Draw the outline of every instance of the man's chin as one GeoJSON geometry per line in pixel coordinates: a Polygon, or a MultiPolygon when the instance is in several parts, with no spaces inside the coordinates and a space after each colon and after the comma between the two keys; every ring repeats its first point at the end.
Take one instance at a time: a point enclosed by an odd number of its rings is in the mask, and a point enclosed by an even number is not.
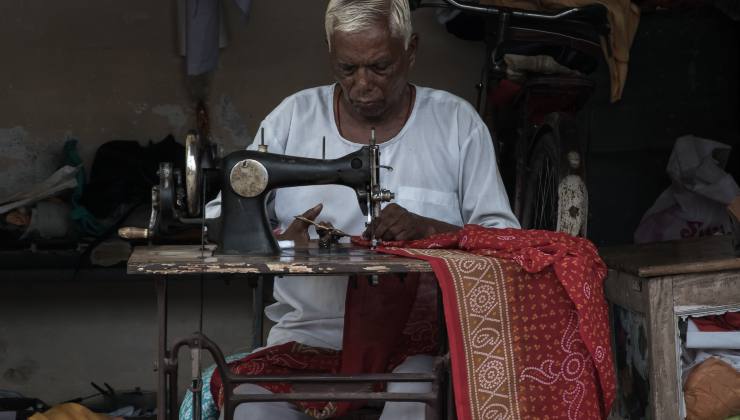
{"type": "Polygon", "coordinates": [[[363,118],[370,120],[377,120],[382,118],[386,111],[386,107],[382,104],[372,105],[363,105],[355,104],[353,107],[356,113],[363,118]]]}

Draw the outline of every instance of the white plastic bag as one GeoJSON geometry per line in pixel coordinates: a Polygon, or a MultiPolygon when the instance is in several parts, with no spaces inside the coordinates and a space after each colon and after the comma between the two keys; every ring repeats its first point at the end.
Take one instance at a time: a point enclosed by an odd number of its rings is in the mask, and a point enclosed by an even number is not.
{"type": "Polygon", "coordinates": [[[676,140],[667,168],[667,172],[672,181],[672,185],[660,195],[654,204],[644,215],[634,235],[635,243],[653,242],[719,234],[729,234],[732,228],[726,207],[740,192],[740,188],[732,177],[724,171],[731,147],[725,144],[692,136],[684,136],[676,140]]]}

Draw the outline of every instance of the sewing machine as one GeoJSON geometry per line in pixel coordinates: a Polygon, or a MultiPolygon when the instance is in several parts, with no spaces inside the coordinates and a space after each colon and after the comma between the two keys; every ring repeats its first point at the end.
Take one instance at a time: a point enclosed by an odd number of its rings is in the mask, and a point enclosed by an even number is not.
{"type": "Polygon", "coordinates": [[[360,208],[369,226],[380,213],[381,203],[393,200],[394,194],[380,186],[380,152],[372,130],[369,145],[338,159],[315,159],[269,153],[264,142],[264,135],[257,151],[239,151],[231,153],[219,160],[213,158],[213,147],[202,143],[197,133],[191,131],[186,138],[186,164],[185,182],[180,171],[173,169],[171,163],[160,163],[159,184],[152,189],[152,209],[148,228],[123,228],[118,231],[121,238],[155,240],[175,234],[186,226],[198,225],[205,226],[208,240],[217,244],[216,254],[257,255],[278,255],[281,249],[273,235],[266,209],[268,194],[276,188],[313,185],[339,184],[349,187],[355,191],[360,208]],[[221,190],[221,215],[214,219],[205,219],[202,210],[205,200],[204,185],[214,177],[221,190]]]}

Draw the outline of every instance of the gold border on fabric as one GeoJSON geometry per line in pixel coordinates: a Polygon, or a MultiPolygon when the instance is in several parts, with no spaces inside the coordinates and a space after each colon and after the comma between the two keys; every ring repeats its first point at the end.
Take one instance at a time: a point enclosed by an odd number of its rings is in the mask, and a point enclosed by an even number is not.
{"type": "Polygon", "coordinates": [[[495,258],[472,255],[462,251],[444,250],[404,249],[410,254],[444,259],[452,278],[457,302],[464,352],[467,386],[470,397],[471,419],[506,419],[517,420],[521,418],[517,394],[518,388],[514,354],[513,337],[511,329],[505,276],[500,262],[495,258]]]}

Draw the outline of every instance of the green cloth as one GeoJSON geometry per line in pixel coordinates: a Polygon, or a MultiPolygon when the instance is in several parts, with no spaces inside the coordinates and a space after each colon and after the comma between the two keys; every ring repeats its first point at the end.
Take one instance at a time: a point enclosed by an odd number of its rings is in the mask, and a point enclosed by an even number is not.
{"type": "Polygon", "coordinates": [[[77,151],[77,139],[69,139],[65,141],[63,149],[64,153],[65,164],[71,166],[80,167],[76,177],[77,185],[72,194],[72,202],[71,219],[76,222],[81,232],[97,237],[101,236],[107,230],[85,207],[80,204],[86,179],[83,163],[77,151]]]}

